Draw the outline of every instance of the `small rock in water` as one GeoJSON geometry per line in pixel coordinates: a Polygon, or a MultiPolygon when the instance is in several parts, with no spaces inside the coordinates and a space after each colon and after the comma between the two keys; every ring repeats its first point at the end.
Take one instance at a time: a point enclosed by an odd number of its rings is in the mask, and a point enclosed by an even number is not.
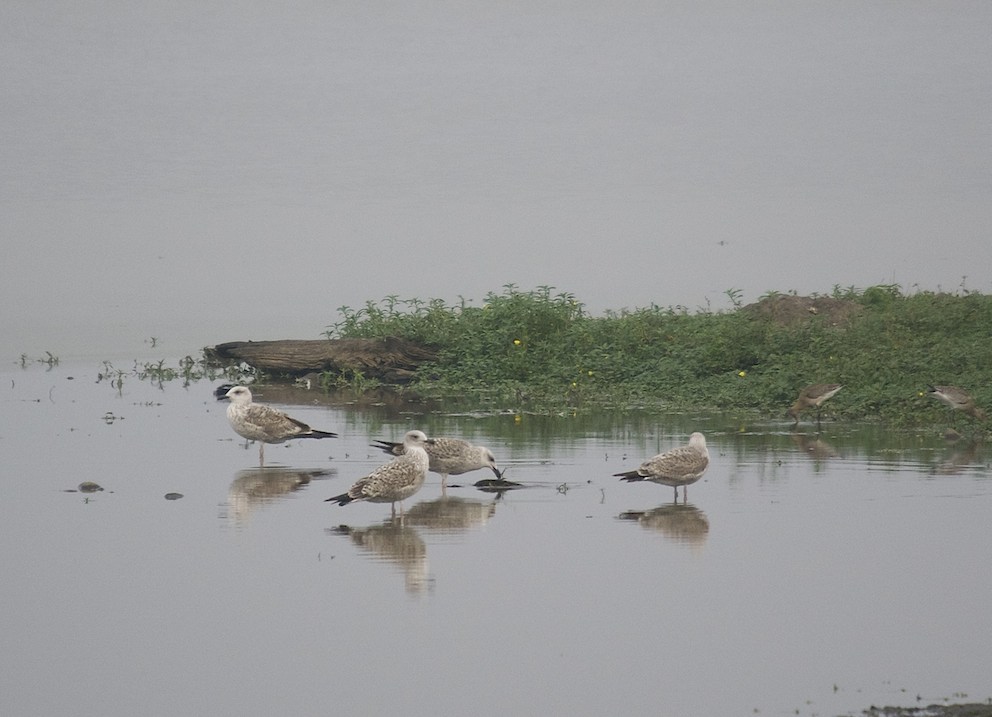
{"type": "Polygon", "coordinates": [[[88,481],[84,481],[78,485],[79,492],[87,493],[91,493],[105,490],[100,485],[94,482],[88,481]]]}
{"type": "Polygon", "coordinates": [[[171,492],[164,495],[165,500],[178,500],[184,497],[183,493],[171,492]]]}

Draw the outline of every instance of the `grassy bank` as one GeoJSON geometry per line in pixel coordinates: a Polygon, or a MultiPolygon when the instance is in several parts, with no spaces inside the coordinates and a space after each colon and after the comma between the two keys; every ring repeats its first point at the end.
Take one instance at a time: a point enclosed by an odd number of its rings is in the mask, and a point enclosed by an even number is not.
{"type": "MultiPolygon", "coordinates": [[[[327,330],[331,338],[399,336],[433,346],[439,360],[422,368],[409,390],[431,396],[466,397],[481,404],[526,402],[547,407],[590,408],[605,405],[688,410],[717,409],[781,416],[802,386],[817,382],[842,383],[846,388],[825,406],[825,414],[851,419],[878,419],[904,426],[948,422],[947,408],[924,395],[928,384],[953,384],[973,392],[981,406],[992,406],[992,388],[987,386],[992,359],[992,297],[973,292],[904,294],[897,286],[837,289],[829,296],[801,297],[773,292],[750,306],[741,306],[738,291],[727,291],[735,308],[719,312],[655,306],[591,316],[576,296],[546,287],[527,292],[510,285],[488,295],[481,306],[389,297],[357,309],[339,308],[340,320],[327,330]]],[[[961,415],[954,420],[964,428],[970,420],[961,415]]]]}

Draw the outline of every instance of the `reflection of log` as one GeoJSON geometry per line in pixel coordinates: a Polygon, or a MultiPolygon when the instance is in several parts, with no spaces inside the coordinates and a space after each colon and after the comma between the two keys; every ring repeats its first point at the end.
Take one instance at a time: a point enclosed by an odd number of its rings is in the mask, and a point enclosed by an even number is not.
{"type": "Polygon", "coordinates": [[[436,359],[436,354],[424,346],[400,338],[389,337],[382,339],[287,340],[247,342],[230,342],[203,349],[209,360],[217,362],[243,362],[263,371],[293,375],[316,371],[342,372],[357,371],[368,377],[392,383],[409,381],[420,364],[436,359]]]}

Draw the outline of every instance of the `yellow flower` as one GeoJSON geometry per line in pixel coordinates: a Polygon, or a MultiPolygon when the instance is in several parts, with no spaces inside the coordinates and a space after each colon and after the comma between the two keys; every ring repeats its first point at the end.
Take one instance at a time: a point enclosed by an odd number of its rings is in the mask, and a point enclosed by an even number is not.
{"type": "Polygon", "coordinates": [[[746,371],[742,370],[740,371],[739,371],[737,375],[742,378],[746,377],[746,371]]]}
{"type": "Polygon", "coordinates": [[[520,346],[522,342],[521,341],[520,339],[515,339],[514,338],[513,343],[516,346],[520,346]]]}
{"type": "Polygon", "coordinates": [[[573,381],[571,385],[573,389],[577,387],[577,383],[573,381]]]}
{"type": "Polygon", "coordinates": [[[592,377],[594,374],[595,373],[591,370],[590,369],[587,373],[588,376],[592,377]]]}

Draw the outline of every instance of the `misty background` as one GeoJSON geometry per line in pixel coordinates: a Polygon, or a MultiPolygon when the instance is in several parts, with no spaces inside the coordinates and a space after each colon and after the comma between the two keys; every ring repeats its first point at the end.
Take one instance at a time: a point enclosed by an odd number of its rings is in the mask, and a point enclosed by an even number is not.
{"type": "Polygon", "coordinates": [[[391,295],[482,304],[486,294],[512,282],[525,291],[545,284],[573,294],[594,313],[649,305],[728,308],[727,289],[738,289],[747,303],[772,290],[829,293],[834,286],[898,283],[906,290],[992,290],[992,2],[863,2],[403,2],[202,3],[10,2],[0,4],[0,229],[3,239],[0,326],[7,358],[43,352],[103,358],[140,350],[180,355],[220,341],[318,337],[344,307],[391,295]]]}

